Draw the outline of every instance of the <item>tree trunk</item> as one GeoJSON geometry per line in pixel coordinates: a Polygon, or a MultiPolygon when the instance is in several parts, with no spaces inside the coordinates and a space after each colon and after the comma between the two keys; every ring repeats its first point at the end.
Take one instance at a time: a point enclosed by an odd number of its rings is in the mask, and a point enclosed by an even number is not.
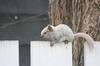
{"type": "MultiPolygon", "coordinates": [[[[81,32],[87,33],[88,34],[95,40],[100,40],[100,1],[98,0],[49,0],[49,10],[48,14],[49,14],[50,23],[53,25],[57,25],[61,23],[64,23],[71,27],[74,33],[81,32]]],[[[73,49],[72,47],[73,51],[73,66],[84,66],[84,47],[83,42],[84,40],[82,39],[78,40],[78,39],[74,41],[73,44],[73,49]]]]}

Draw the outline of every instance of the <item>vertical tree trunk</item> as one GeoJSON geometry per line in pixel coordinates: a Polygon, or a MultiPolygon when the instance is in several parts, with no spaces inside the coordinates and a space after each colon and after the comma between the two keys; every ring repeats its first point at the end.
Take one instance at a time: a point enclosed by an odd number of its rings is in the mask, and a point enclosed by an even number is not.
{"type": "MultiPolygon", "coordinates": [[[[74,33],[77,32],[83,32],[88,34],[95,40],[100,40],[100,32],[99,34],[100,30],[100,1],[98,0],[49,0],[49,10],[48,15],[49,13],[50,23],[53,25],[57,25],[61,23],[64,23],[71,27],[74,33]]],[[[83,39],[79,40],[76,39],[73,43],[73,66],[84,66],[84,50],[83,39]]]]}

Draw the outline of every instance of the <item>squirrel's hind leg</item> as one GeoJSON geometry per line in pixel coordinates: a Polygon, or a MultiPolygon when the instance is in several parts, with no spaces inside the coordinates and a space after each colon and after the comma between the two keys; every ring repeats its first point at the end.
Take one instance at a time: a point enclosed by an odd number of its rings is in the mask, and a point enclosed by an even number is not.
{"type": "Polygon", "coordinates": [[[63,44],[68,44],[69,41],[67,40],[62,41],[65,43],[63,44]]]}
{"type": "Polygon", "coordinates": [[[66,43],[67,45],[69,41],[68,40],[64,40],[66,41],[63,41],[66,46],[66,49],[67,47],[66,43]]]}

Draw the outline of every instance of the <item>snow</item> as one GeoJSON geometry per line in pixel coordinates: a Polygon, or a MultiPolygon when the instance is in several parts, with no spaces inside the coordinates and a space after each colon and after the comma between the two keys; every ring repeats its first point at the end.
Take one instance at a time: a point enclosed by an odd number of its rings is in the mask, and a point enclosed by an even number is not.
{"type": "Polygon", "coordinates": [[[46,41],[32,41],[31,44],[31,66],[72,66],[72,48],[71,43],[67,45],[67,47],[66,49],[66,45],[61,43],[59,44],[57,44],[52,47],[50,47],[50,43],[46,41]]]}

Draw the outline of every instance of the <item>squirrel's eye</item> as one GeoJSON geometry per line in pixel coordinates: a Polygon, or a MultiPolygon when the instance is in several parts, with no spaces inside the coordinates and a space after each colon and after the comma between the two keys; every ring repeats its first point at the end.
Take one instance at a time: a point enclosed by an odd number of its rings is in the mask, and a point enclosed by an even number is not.
{"type": "Polygon", "coordinates": [[[43,33],[46,34],[46,32],[43,33]]]}

